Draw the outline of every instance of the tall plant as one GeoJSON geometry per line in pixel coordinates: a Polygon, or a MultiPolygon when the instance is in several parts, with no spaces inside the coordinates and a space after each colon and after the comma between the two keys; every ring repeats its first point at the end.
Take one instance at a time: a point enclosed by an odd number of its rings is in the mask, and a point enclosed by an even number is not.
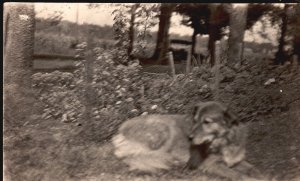
{"type": "Polygon", "coordinates": [[[158,6],[157,4],[143,4],[137,3],[135,4],[127,4],[115,5],[116,7],[112,14],[114,15],[114,22],[113,26],[115,34],[115,40],[117,40],[116,46],[118,50],[118,54],[116,58],[117,62],[122,64],[127,65],[129,61],[135,58],[137,54],[145,48],[145,39],[150,35],[147,31],[157,23],[154,21],[155,17],[155,13],[157,12],[158,6]]]}

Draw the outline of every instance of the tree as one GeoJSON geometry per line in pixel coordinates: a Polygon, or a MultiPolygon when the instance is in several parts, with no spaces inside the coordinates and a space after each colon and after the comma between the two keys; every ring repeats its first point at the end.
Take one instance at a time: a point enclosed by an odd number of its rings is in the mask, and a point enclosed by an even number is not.
{"type": "Polygon", "coordinates": [[[229,66],[233,66],[241,63],[242,59],[241,54],[242,56],[243,44],[244,32],[246,27],[247,11],[247,7],[238,6],[236,7],[231,9],[230,14],[230,30],[228,42],[228,60],[229,66]]]}
{"type": "Polygon", "coordinates": [[[163,3],[160,8],[159,23],[159,27],[157,35],[156,47],[153,56],[150,58],[158,61],[156,62],[159,64],[166,64],[167,62],[167,57],[166,57],[169,47],[169,31],[171,20],[172,13],[176,5],[175,4],[167,3],[163,3]]]}
{"type": "Polygon", "coordinates": [[[207,48],[210,53],[210,62],[212,66],[215,64],[215,42],[220,39],[224,34],[223,28],[228,25],[228,13],[224,9],[223,4],[205,4],[188,3],[184,4],[180,4],[177,8],[176,11],[190,18],[187,20],[182,22],[184,25],[192,27],[194,30],[192,37],[192,55],[195,55],[195,41],[198,34],[202,35],[209,34],[209,42],[207,48]]]}
{"type": "Polygon", "coordinates": [[[188,17],[188,18],[183,20],[182,23],[184,25],[193,28],[192,40],[191,53],[193,55],[195,55],[195,49],[196,37],[198,34],[205,35],[203,34],[208,34],[209,22],[209,18],[210,12],[207,4],[186,3],[182,3],[177,6],[175,10],[178,13],[188,17]]]}
{"type": "Polygon", "coordinates": [[[276,52],[275,59],[274,63],[277,64],[282,64],[284,63],[287,56],[284,50],[285,42],[285,38],[287,29],[288,19],[287,14],[288,6],[286,3],[284,6],[284,9],[282,13],[281,20],[281,31],[279,40],[278,51],[276,52]]]}
{"type": "Polygon", "coordinates": [[[223,29],[228,23],[228,18],[224,18],[229,15],[227,13],[224,9],[222,5],[218,4],[213,4],[209,6],[210,12],[209,22],[209,26],[208,31],[209,29],[209,35],[208,48],[210,56],[210,62],[211,66],[214,66],[215,64],[215,43],[218,39],[219,40],[225,35],[223,29]]]}
{"type": "Polygon", "coordinates": [[[21,87],[25,87],[30,88],[30,80],[32,61],[33,50],[34,36],[34,14],[33,5],[29,4],[17,4],[9,3],[5,5],[5,23],[4,58],[4,68],[5,72],[4,76],[6,84],[12,84],[16,83],[21,87]]]}
{"type": "Polygon", "coordinates": [[[291,25],[292,25],[291,29],[293,37],[293,54],[296,55],[297,55],[298,60],[300,63],[300,16],[296,16],[300,14],[300,4],[296,4],[295,6],[294,4],[294,13],[291,20],[292,20],[291,25]]]}
{"type": "Polygon", "coordinates": [[[129,19],[129,14],[131,5],[114,5],[117,7],[112,13],[114,16],[114,22],[113,26],[114,34],[114,38],[116,41],[116,49],[118,49],[118,54],[116,55],[115,56],[114,60],[118,63],[126,65],[128,64],[129,58],[128,54],[129,50],[128,51],[129,45],[129,23],[128,25],[129,19]]]}
{"type": "Polygon", "coordinates": [[[151,42],[154,36],[155,36],[154,33],[148,30],[158,24],[158,17],[160,6],[160,4],[156,3],[141,3],[140,6],[136,12],[136,20],[135,24],[136,34],[136,40],[134,46],[134,51],[133,53],[136,58],[145,59],[149,59],[151,55],[147,55],[147,45],[150,40],[151,42]]]}
{"type": "Polygon", "coordinates": [[[284,7],[277,11],[277,15],[274,16],[279,19],[277,19],[278,23],[282,22],[281,23],[281,35],[279,39],[279,42],[278,51],[276,55],[274,63],[277,64],[282,64],[286,61],[290,59],[292,55],[297,55],[298,59],[299,62],[300,58],[299,59],[300,52],[300,19],[298,15],[299,15],[300,11],[300,4],[286,4],[284,7]],[[285,45],[291,48],[286,50],[284,49],[285,45]],[[283,22],[283,18],[285,17],[284,21],[283,22]]]}
{"type": "MultiPolygon", "coordinates": [[[[203,35],[209,35],[209,40],[208,49],[210,53],[211,57],[211,65],[214,65],[214,55],[215,41],[220,40],[226,33],[222,30],[227,26],[229,26],[229,14],[232,8],[232,4],[225,3],[223,4],[216,4],[194,3],[183,3],[178,5],[175,11],[190,18],[182,22],[184,25],[192,27],[194,30],[192,37],[192,43],[193,41],[192,49],[193,55],[194,53],[195,38],[198,34],[203,35]]],[[[273,6],[269,4],[260,3],[258,4],[249,4],[248,7],[247,25],[247,29],[251,28],[254,23],[258,20],[265,14],[272,10],[273,6]]]]}
{"type": "Polygon", "coordinates": [[[132,54],[134,43],[134,34],[135,36],[134,28],[136,16],[136,12],[140,5],[141,4],[137,3],[131,6],[131,10],[130,14],[131,14],[129,30],[128,34],[129,38],[129,43],[127,51],[127,54],[129,58],[133,58],[132,54]]]}
{"type": "Polygon", "coordinates": [[[10,127],[14,122],[18,125],[22,123],[30,113],[32,105],[30,102],[31,98],[29,93],[31,89],[31,84],[30,77],[32,73],[33,54],[34,46],[34,35],[35,21],[34,16],[35,16],[33,4],[25,3],[5,3],[4,8],[4,77],[4,123],[10,122],[10,127]]]}
{"type": "MultiPolygon", "coordinates": [[[[137,57],[135,52],[139,52],[139,50],[134,52],[135,47],[135,43],[141,43],[141,39],[145,39],[146,35],[147,28],[154,26],[153,22],[148,18],[152,16],[151,11],[155,11],[156,7],[156,4],[150,4],[152,5],[144,4],[137,3],[135,4],[129,4],[113,5],[117,8],[113,12],[114,18],[114,22],[113,26],[115,35],[115,39],[117,40],[116,46],[119,50],[116,60],[125,65],[127,65],[129,61],[137,57]]],[[[143,49],[143,46],[137,46],[137,49],[143,49]]]]}

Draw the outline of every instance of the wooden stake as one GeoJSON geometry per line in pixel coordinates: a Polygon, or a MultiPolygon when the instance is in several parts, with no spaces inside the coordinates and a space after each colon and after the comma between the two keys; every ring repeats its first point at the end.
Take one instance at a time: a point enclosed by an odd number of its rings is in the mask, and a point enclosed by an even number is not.
{"type": "Polygon", "coordinates": [[[175,77],[175,68],[173,56],[173,54],[171,51],[167,53],[170,67],[171,71],[171,75],[174,79],[175,77]]]}
{"type": "Polygon", "coordinates": [[[213,68],[214,70],[214,74],[215,78],[214,85],[213,85],[215,90],[214,99],[215,100],[220,101],[220,88],[219,90],[220,84],[220,75],[221,77],[220,69],[221,65],[220,61],[221,63],[220,45],[218,49],[215,50],[219,50],[216,52],[218,53],[214,52],[218,55],[216,55],[216,59],[215,64],[213,68]]]}
{"type": "Polygon", "coordinates": [[[189,74],[191,71],[191,50],[189,49],[187,49],[188,54],[187,59],[186,70],[186,74],[189,74]]]}

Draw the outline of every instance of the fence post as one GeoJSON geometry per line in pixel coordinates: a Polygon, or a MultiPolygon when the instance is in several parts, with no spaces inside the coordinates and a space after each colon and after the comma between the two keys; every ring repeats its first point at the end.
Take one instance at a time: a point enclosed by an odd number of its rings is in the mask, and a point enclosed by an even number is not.
{"type": "Polygon", "coordinates": [[[220,99],[220,78],[221,74],[220,70],[221,66],[221,48],[219,43],[217,47],[216,45],[215,54],[216,54],[215,59],[216,57],[215,62],[215,64],[213,68],[214,76],[215,81],[214,82],[213,86],[215,90],[214,99],[215,100],[219,101],[220,99]]]}
{"type": "Polygon", "coordinates": [[[293,55],[292,58],[292,67],[295,72],[298,70],[299,63],[300,61],[300,57],[297,56],[299,55],[293,55]]]}
{"type": "Polygon", "coordinates": [[[187,52],[188,52],[187,59],[186,70],[186,74],[189,74],[191,71],[191,51],[188,47],[187,52]]]}
{"type": "Polygon", "coordinates": [[[168,59],[171,71],[171,75],[174,79],[175,77],[175,68],[173,56],[173,54],[171,51],[167,53],[168,57],[168,59]]]}
{"type": "Polygon", "coordinates": [[[95,97],[95,93],[93,88],[92,87],[93,76],[94,68],[94,62],[95,54],[93,50],[92,40],[93,30],[92,32],[90,28],[89,30],[89,35],[87,38],[87,49],[85,53],[85,60],[84,64],[85,70],[84,69],[85,85],[84,91],[85,99],[84,104],[85,106],[84,119],[87,121],[92,118],[92,112],[93,104],[94,106],[96,100],[95,97]]]}

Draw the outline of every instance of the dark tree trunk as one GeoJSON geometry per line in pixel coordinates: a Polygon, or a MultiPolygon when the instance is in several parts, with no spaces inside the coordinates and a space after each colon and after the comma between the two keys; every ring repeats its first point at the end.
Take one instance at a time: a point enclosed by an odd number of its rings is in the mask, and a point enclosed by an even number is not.
{"type": "Polygon", "coordinates": [[[139,5],[139,3],[138,3],[134,5],[133,5],[131,9],[131,17],[130,21],[129,34],[129,43],[128,47],[127,52],[129,58],[133,58],[132,54],[134,43],[134,28],[136,15],[136,11],[139,5]]]}
{"type": "Polygon", "coordinates": [[[230,24],[230,30],[228,42],[228,63],[230,67],[238,66],[241,64],[242,58],[243,41],[245,28],[246,28],[247,11],[247,7],[237,7],[232,9],[231,8],[229,24],[230,24]]]}
{"type": "MultiPolygon", "coordinates": [[[[293,54],[297,56],[298,61],[300,62],[300,17],[298,17],[300,16],[296,17],[294,28],[293,35],[293,54]]],[[[300,4],[296,4],[298,5],[295,5],[296,10],[295,12],[296,16],[298,14],[300,14],[300,4]]]]}
{"type": "Polygon", "coordinates": [[[209,35],[208,48],[210,56],[210,62],[211,66],[214,66],[215,64],[215,44],[217,32],[216,21],[215,17],[217,8],[215,5],[211,5],[210,8],[210,12],[209,29],[209,35]]]}
{"type": "Polygon", "coordinates": [[[284,11],[282,16],[281,33],[279,40],[278,51],[276,53],[275,57],[275,61],[274,63],[278,65],[279,64],[284,64],[286,57],[286,55],[284,51],[285,41],[284,39],[286,35],[287,27],[287,10],[288,6],[286,4],[284,7],[284,11]]]}
{"type": "Polygon", "coordinates": [[[295,36],[293,42],[293,54],[297,56],[298,62],[300,62],[300,36],[298,35],[299,36],[295,36]]]}
{"type": "Polygon", "coordinates": [[[195,29],[194,29],[192,37],[192,42],[191,51],[191,55],[194,56],[195,56],[195,51],[196,39],[197,33],[195,29]]]}
{"type": "Polygon", "coordinates": [[[215,64],[215,40],[214,35],[210,30],[209,37],[208,48],[210,56],[210,62],[212,68],[215,64]]]}
{"type": "Polygon", "coordinates": [[[168,51],[169,47],[169,30],[171,21],[171,17],[173,10],[174,4],[164,4],[164,2],[161,6],[160,10],[159,21],[159,27],[157,35],[156,47],[153,55],[151,59],[155,60],[158,62],[156,63],[162,64],[167,63],[167,57],[166,55],[168,51]]]}

